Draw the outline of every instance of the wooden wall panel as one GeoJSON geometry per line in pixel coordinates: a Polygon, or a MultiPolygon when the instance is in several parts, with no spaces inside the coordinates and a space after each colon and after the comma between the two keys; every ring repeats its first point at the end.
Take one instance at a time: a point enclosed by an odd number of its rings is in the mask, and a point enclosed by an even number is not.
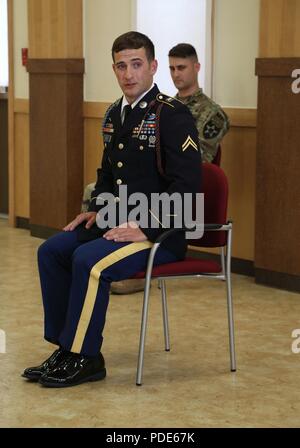
{"type": "Polygon", "coordinates": [[[97,174],[96,171],[100,164],[102,158],[103,150],[103,145],[101,133],[102,118],[86,118],[84,122],[84,186],[92,182],[96,181],[97,174]]]}
{"type": "Polygon", "coordinates": [[[8,161],[9,191],[9,224],[14,227],[16,222],[15,217],[15,148],[14,135],[15,131],[14,114],[14,98],[15,94],[14,83],[14,27],[13,19],[14,13],[14,0],[8,0],[7,4],[8,20],[8,48],[9,70],[9,80],[8,103],[8,161]]]}
{"type": "Polygon", "coordinates": [[[300,276],[300,180],[299,176],[300,158],[300,129],[299,125],[300,109],[300,94],[293,93],[291,87],[292,81],[291,74],[292,70],[300,66],[300,58],[290,60],[285,58],[283,61],[279,59],[267,59],[257,60],[257,73],[259,77],[258,114],[258,128],[257,183],[256,208],[256,236],[255,267],[269,271],[282,273],[296,276],[300,276]]]}
{"type": "Polygon", "coordinates": [[[228,178],[229,184],[229,200],[228,217],[232,219],[234,224],[233,231],[233,257],[249,260],[254,260],[255,218],[255,196],[256,154],[256,129],[248,127],[232,127],[222,143],[222,157],[221,166],[224,170],[228,178]]]}
{"type": "Polygon", "coordinates": [[[259,53],[261,58],[270,57],[293,57],[300,56],[300,0],[261,0],[260,29],[260,51],[259,53]]]}
{"type": "Polygon", "coordinates": [[[8,101],[7,94],[0,93],[0,214],[8,214],[8,151],[8,101]]]}
{"type": "Polygon", "coordinates": [[[300,139],[299,126],[300,106],[299,95],[292,93],[292,70],[300,68],[300,0],[261,0],[260,29],[260,57],[256,62],[256,73],[258,77],[258,116],[257,139],[256,222],[255,255],[255,277],[257,282],[290,290],[300,291],[300,244],[299,231],[300,217],[299,198],[300,194],[299,169],[299,143],[300,139]]]}
{"type": "Polygon", "coordinates": [[[30,218],[29,201],[30,195],[29,190],[30,186],[29,175],[29,167],[30,163],[29,158],[29,117],[28,113],[20,113],[16,112],[14,118],[14,137],[15,147],[14,172],[15,208],[15,215],[24,218],[30,218]]]}
{"type": "Polygon", "coordinates": [[[83,173],[83,119],[82,115],[83,95],[83,78],[82,74],[84,67],[83,60],[73,60],[29,59],[28,64],[28,69],[30,73],[30,202],[31,206],[30,221],[31,225],[54,229],[60,229],[73,219],[80,209],[82,195],[83,173]]]}
{"type": "Polygon", "coordinates": [[[230,108],[229,108],[224,108],[224,110],[227,114],[229,118],[231,127],[240,127],[255,128],[257,124],[257,110],[255,109],[230,108]]]}
{"type": "Polygon", "coordinates": [[[14,101],[14,113],[29,114],[29,100],[25,99],[17,99],[17,97],[14,101]]]}
{"type": "Polygon", "coordinates": [[[82,58],[83,52],[82,13],[82,0],[28,0],[29,40],[29,58],[82,58]]]}

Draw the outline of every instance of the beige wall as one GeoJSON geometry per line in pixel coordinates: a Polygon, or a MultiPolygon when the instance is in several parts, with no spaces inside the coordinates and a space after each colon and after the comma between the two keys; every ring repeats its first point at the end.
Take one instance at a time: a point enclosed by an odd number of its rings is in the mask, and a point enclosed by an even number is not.
{"type": "MultiPolygon", "coordinates": [[[[215,62],[214,67],[214,98],[221,104],[227,107],[256,108],[257,100],[257,80],[254,74],[255,59],[258,55],[259,37],[259,12],[260,0],[215,0],[215,22],[214,45],[215,62]]],[[[134,0],[84,0],[84,49],[86,62],[85,101],[93,101],[110,102],[116,99],[121,93],[112,72],[110,51],[113,40],[121,33],[132,29],[134,13],[134,0]]]]}
{"type": "Polygon", "coordinates": [[[260,0],[215,0],[215,22],[214,45],[214,83],[213,96],[217,102],[226,107],[257,108],[257,80],[255,76],[255,58],[258,57],[259,49],[259,24],[260,0]]]}
{"type": "Polygon", "coordinates": [[[117,36],[132,29],[133,5],[133,0],[83,0],[84,14],[84,54],[86,66],[85,87],[85,100],[90,101],[113,102],[121,93],[112,70],[111,48],[114,40],[117,36]]]}
{"type": "Polygon", "coordinates": [[[15,97],[18,98],[29,99],[29,79],[28,74],[25,67],[22,66],[21,59],[21,48],[28,48],[28,23],[27,4],[27,0],[14,0],[14,62],[15,92],[15,97]]]}
{"type": "MultiPolygon", "coordinates": [[[[255,108],[257,100],[257,80],[254,74],[254,62],[258,54],[259,32],[259,10],[260,0],[215,0],[215,24],[214,47],[215,58],[214,71],[214,98],[222,105],[228,107],[255,108]]],[[[111,69],[111,56],[110,51],[113,40],[121,33],[132,29],[134,13],[134,0],[83,0],[84,14],[84,55],[86,62],[85,91],[85,101],[93,101],[110,102],[116,99],[121,93],[111,69]]],[[[15,0],[14,14],[15,26],[14,32],[15,44],[14,54],[15,58],[15,98],[29,98],[28,75],[21,63],[21,47],[28,47],[27,0],[15,0]]]]}

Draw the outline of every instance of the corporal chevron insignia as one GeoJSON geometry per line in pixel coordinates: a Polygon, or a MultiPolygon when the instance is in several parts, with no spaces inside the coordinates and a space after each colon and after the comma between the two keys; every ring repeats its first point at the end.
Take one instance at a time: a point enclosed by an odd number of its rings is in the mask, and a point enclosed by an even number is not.
{"type": "Polygon", "coordinates": [[[184,152],[189,146],[193,146],[191,147],[194,148],[197,152],[198,150],[197,144],[193,141],[193,140],[190,135],[189,135],[186,140],[182,146],[182,151],[184,152]]]}

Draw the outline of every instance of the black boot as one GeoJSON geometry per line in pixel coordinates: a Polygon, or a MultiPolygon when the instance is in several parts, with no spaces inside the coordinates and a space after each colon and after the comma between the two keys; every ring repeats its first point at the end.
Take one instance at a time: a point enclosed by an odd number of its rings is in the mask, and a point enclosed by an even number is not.
{"type": "Polygon", "coordinates": [[[39,381],[42,385],[47,387],[58,388],[74,386],[89,381],[95,381],[104,379],[106,375],[105,362],[101,353],[96,357],[87,357],[80,354],[71,353],[58,367],[49,371],[42,375],[39,381]]]}
{"type": "Polygon", "coordinates": [[[38,381],[40,377],[51,369],[53,369],[57,367],[70,353],[70,352],[60,348],[56,350],[55,350],[53,354],[45,361],[39,366],[35,367],[30,367],[24,370],[22,377],[35,381],[38,381]]]}

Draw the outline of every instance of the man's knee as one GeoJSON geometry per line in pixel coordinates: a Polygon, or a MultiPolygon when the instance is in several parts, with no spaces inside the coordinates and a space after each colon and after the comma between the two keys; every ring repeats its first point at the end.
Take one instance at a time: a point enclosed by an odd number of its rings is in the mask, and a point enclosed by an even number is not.
{"type": "Polygon", "coordinates": [[[50,240],[47,240],[41,244],[38,249],[37,253],[38,261],[40,261],[44,259],[45,258],[49,257],[50,254],[54,252],[53,251],[52,244],[50,240]]]}
{"type": "Polygon", "coordinates": [[[51,237],[43,243],[41,245],[38,249],[37,253],[38,261],[48,258],[57,259],[64,261],[69,261],[70,258],[74,249],[77,246],[76,241],[76,236],[71,232],[61,232],[51,237]]]}

